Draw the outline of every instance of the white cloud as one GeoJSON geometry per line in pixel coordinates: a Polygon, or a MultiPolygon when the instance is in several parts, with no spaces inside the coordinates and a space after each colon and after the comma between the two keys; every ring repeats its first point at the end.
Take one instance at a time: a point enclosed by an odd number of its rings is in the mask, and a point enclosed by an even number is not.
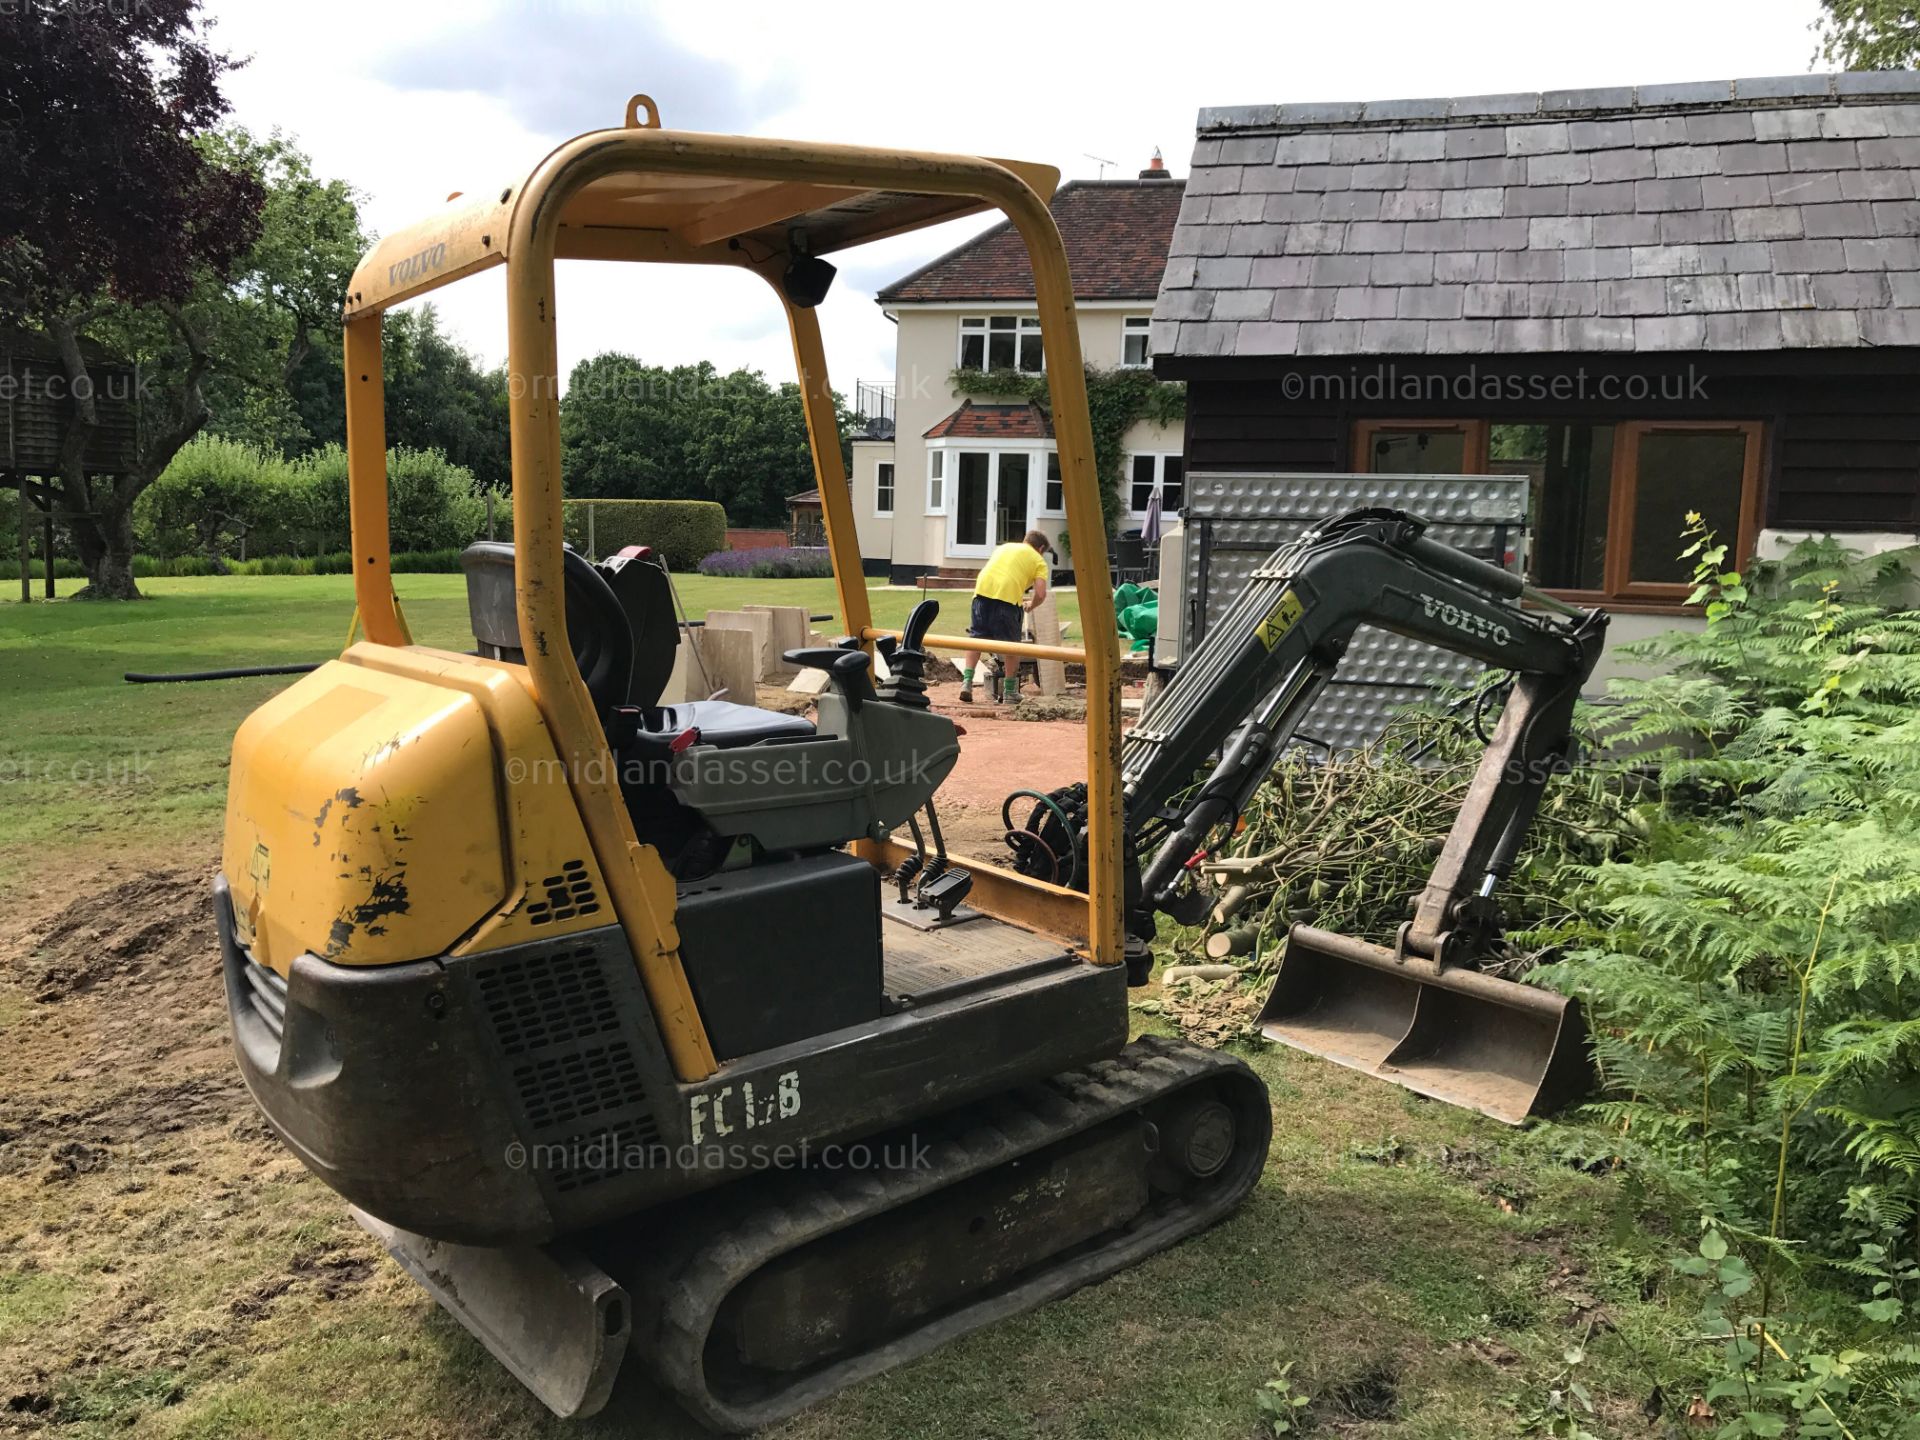
{"type": "MultiPolygon", "coordinates": [[[[1159,146],[1176,173],[1185,174],[1197,109],[1209,105],[1467,94],[1802,72],[1808,65],[1815,0],[1615,0],[1600,24],[1590,9],[1501,0],[1320,6],[1280,3],[1087,6],[1034,0],[1009,10],[969,11],[943,6],[812,6],[739,0],[694,6],[606,0],[416,6],[360,0],[308,6],[277,0],[207,0],[223,46],[254,58],[228,85],[241,124],[289,131],[313,155],[319,174],[345,177],[366,193],[368,222],[382,231],[413,221],[456,191],[518,179],[555,143],[596,124],[618,124],[630,92],[652,93],[670,126],[1009,156],[1054,164],[1070,176],[1096,173],[1089,151],[1132,172],[1159,146]]],[[[613,347],[665,364],[705,358],[792,378],[784,326],[763,285],[736,274],[580,263],[563,265],[558,294],[562,366],[613,347]]],[[[872,303],[872,291],[982,227],[976,219],[836,256],[842,275],[821,313],[837,387],[892,375],[892,328],[872,303]]],[[[491,363],[505,357],[502,287],[497,273],[442,290],[433,299],[460,340],[491,363]]]]}

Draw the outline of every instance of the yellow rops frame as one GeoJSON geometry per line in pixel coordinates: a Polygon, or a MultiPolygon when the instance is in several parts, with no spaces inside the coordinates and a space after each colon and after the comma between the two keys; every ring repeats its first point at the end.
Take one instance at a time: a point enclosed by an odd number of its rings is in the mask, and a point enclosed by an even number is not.
{"type": "MultiPolygon", "coordinates": [[[[674,886],[656,851],[637,840],[600,722],[566,640],[555,266],[556,258],[729,264],[756,272],[780,294],[790,328],[842,613],[849,631],[868,647],[886,633],[872,625],[817,314],[788,301],[779,282],[797,243],[813,255],[992,208],[1002,211],[1027,246],[1047,353],[1054,422],[1087,646],[1082,650],[933,635],[927,644],[940,650],[983,650],[1085,663],[1088,699],[1088,896],[995,869],[977,869],[971,901],[990,914],[1074,941],[1099,966],[1123,960],[1117,642],[1079,334],[1066,257],[1046,202],[1059,176],[1049,168],[955,155],[663,131],[651,100],[635,96],[624,128],[588,133],[557,147],[522,185],[454,204],[444,215],[388,236],[360,264],[345,303],[346,409],[356,600],[370,642],[409,644],[391,584],[381,345],[382,314],[390,307],[485,269],[506,265],[517,612],[531,690],[550,732],[679,1077],[696,1082],[718,1068],[678,958],[674,886]]],[[[859,846],[866,858],[887,865],[905,852],[893,841],[859,846]]]]}

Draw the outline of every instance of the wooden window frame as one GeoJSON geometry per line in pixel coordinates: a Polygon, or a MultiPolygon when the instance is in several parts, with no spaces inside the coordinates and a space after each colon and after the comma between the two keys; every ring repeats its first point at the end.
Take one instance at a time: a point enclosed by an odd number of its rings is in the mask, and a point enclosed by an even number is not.
{"type": "Polygon", "coordinates": [[[1760,514],[1759,495],[1764,432],[1762,422],[1701,420],[1673,421],[1635,421],[1615,422],[1607,544],[1604,569],[1607,597],[1679,608],[1694,586],[1687,582],[1634,581],[1630,575],[1639,470],[1639,442],[1648,435],[1684,433],[1740,434],[1745,441],[1737,531],[1731,569],[1743,564],[1757,546],[1760,514]]]}
{"type": "Polygon", "coordinates": [[[1427,432],[1461,434],[1465,437],[1462,474],[1487,474],[1490,422],[1479,420],[1435,420],[1415,419],[1369,419],[1356,422],[1354,428],[1354,455],[1367,463],[1363,473],[1370,473],[1374,441],[1381,433],[1427,432]]]}
{"type": "Polygon", "coordinates": [[[1357,473],[1370,473],[1374,441],[1379,434],[1418,431],[1460,433],[1466,437],[1463,474],[1489,474],[1491,431],[1494,424],[1607,424],[1613,427],[1607,542],[1603,565],[1603,590],[1548,588],[1554,597],[1585,606],[1600,606],[1623,613],[1670,613],[1687,611],[1684,600],[1693,587],[1688,583],[1632,581],[1629,572],[1640,438],[1650,433],[1739,433],[1746,439],[1738,530],[1733,551],[1738,565],[1755,552],[1761,527],[1762,489],[1767,431],[1760,420],[1637,420],[1588,417],[1558,420],[1551,417],[1530,416],[1511,420],[1456,419],[1452,420],[1373,418],[1353,422],[1352,455],[1357,473]]]}
{"type": "Polygon", "coordinates": [[[877,461],[875,469],[875,517],[892,517],[897,501],[897,469],[894,461],[877,461]],[[884,492],[887,501],[882,506],[881,497],[884,492]],[[881,478],[882,471],[886,477],[883,485],[881,478]]]}

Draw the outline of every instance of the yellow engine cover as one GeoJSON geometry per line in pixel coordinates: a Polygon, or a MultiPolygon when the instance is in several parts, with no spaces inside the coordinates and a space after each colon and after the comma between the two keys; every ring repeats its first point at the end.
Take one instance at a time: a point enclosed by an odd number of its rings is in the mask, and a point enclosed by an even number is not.
{"type": "Polygon", "coordinates": [[[222,865],[231,889],[238,935],[256,960],[284,974],[303,950],[340,964],[375,965],[431,958],[458,948],[483,948],[615,922],[598,869],[542,720],[517,668],[448,652],[361,644],[297,682],[252,713],[234,738],[222,865]]]}

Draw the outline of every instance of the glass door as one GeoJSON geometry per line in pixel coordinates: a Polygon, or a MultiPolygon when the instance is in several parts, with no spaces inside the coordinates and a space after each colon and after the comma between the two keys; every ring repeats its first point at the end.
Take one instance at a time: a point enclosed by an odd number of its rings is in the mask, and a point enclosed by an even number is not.
{"type": "Polygon", "coordinates": [[[958,554],[986,554],[992,549],[989,543],[992,496],[991,455],[983,452],[962,452],[958,456],[954,511],[950,519],[949,549],[958,554]]]}
{"type": "Polygon", "coordinates": [[[998,470],[995,487],[996,545],[1022,540],[1028,530],[1030,455],[1023,453],[1002,452],[998,457],[998,470]]]}
{"type": "Polygon", "coordinates": [[[956,455],[953,509],[948,514],[948,555],[958,558],[985,558],[999,544],[1020,540],[1032,527],[1034,451],[960,451],[956,455]]]}

